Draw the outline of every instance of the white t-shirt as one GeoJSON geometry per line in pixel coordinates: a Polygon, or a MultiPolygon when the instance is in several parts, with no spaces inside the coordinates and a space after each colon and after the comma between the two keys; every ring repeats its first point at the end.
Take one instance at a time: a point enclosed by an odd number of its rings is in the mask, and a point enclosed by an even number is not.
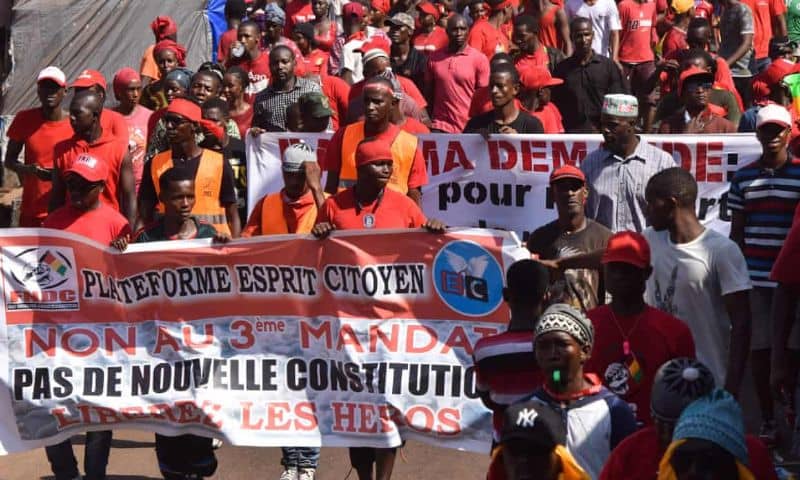
{"type": "Polygon", "coordinates": [[[355,50],[360,50],[365,42],[377,36],[386,36],[382,30],[367,25],[365,40],[352,40],[344,44],[342,48],[342,69],[346,69],[352,72],[353,83],[356,83],[364,79],[363,74],[363,59],[362,52],[355,50]]]}
{"type": "Polygon", "coordinates": [[[695,341],[697,356],[713,373],[718,385],[723,385],[726,371],[731,324],[722,296],[752,288],[745,260],[738,246],[728,238],[713,230],[707,229],[693,241],[683,244],[675,244],[670,240],[668,230],[658,232],[649,227],[643,233],[650,245],[653,272],[647,283],[645,298],[648,304],[671,314],[687,323],[695,341]]]}
{"type": "Polygon", "coordinates": [[[570,20],[577,16],[591,19],[594,35],[592,45],[593,50],[598,54],[611,58],[610,43],[611,32],[621,30],[621,23],[616,3],[612,0],[598,0],[593,5],[589,5],[582,0],[568,0],[565,9],[570,20]]]}

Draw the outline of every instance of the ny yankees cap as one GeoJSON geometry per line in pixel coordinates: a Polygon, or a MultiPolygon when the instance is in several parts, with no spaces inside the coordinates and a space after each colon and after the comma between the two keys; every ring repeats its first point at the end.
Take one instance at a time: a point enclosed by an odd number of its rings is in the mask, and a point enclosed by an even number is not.
{"type": "Polygon", "coordinates": [[[534,400],[529,400],[513,404],[505,410],[503,425],[501,433],[501,444],[516,441],[522,441],[531,446],[538,447],[544,452],[551,451],[558,445],[564,445],[566,441],[566,429],[560,415],[546,405],[534,400]]]}

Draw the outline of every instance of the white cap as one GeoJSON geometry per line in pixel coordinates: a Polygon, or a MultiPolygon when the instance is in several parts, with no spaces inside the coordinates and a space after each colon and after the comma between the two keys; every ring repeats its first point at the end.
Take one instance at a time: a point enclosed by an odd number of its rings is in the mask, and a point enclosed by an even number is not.
{"type": "Polygon", "coordinates": [[[49,79],[57,83],[59,86],[64,87],[66,86],[66,77],[63,71],[58,68],[54,66],[49,66],[39,72],[37,79],[37,83],[43,80],[49,79]]]}
{"type": "Polygon", "coordinates": [[[306,162],[316,162],[317,160],[315,151],[312,147],[305,143],[301,142],[301,143],[292,144],[285,150],[282,165],[282,170],[285,172],[301,172],[304,168],[303,164],[306,162]]]}
{"type": "Polygon", "coordinates": [[[792,120],[791,115],[785,107],[775,104],[770,104],[761,108],[758,112],[756,122],[756,128],[760,128],[763,124],[772,123],[778,124],[784,127],[788,127],[792,125],[792,120]]]}

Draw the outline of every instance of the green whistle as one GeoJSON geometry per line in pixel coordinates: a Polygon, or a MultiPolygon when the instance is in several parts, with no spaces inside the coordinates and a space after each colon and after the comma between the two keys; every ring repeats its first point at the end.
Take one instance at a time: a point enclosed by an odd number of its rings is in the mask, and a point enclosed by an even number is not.
{"type": "Polygon", "coordinates": [[[561,377],[560,370],[554,370],[552,374],[553,380],[556,383],[560,383],[561,379],[561,377]]]}

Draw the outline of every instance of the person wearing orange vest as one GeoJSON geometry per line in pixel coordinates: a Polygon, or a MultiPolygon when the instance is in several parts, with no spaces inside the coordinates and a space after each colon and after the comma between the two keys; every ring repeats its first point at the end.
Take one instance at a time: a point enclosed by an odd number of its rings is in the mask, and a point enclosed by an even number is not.
{"type": "Polygon", "coordinates": [[[354,186],[356,179],[356,150],[360,142],[368,138],[380,139],[390,145],[394,166],[393,173],[388,185],[392,189],[408,196],[419,204],[421,200],[421,187],[427,183],[427,173],[417,137],[402,130],[390,121],[391,115],[398,103],[391,81],[378,77],[367,80],[363,92],[365,115],[364,120],[340,128],[332,138],[327,151],[324,168],[328,173],[325,189],[326,193],[335,194],[339,189],[354,186]]]}
{"type": "Polygon", "coordinates": [[[305,143],[297,143],[289,146],[284,153],[282,164],[284,188],[279,192],[266,195],[255,205],[245,227],[242,232],[242,237],[278,234],[307,234],[311,232],[316,220],[318,209],[326,200],[320,182],[320,172],[314,149],[305,143]]]}
{"type": "Polygon", "coordinates": [[[139,213],[136,230],[152,222],[155,215],[163,215],[164,208],[158,199],[160,192],[159,179],[162,174],[171,168],[178,167],[186,168],[194,173],[196,201],[192,213],[198,220],[211,224],[219,233],[236,238],[240,235],[241,225],[238,213],[233,170],[229,163],[225,161],[221,153],[199,147],[196,142],[195,135],[204,129],[218,138],[222,137],[221,127],[211,121],[202,119],[200,106],[188,99],[178,98],[169,105],[163,118],[166,125],[167,137],[171,146],[170,150],[158,154],[145,165],[138,197],[139,213]]]}

